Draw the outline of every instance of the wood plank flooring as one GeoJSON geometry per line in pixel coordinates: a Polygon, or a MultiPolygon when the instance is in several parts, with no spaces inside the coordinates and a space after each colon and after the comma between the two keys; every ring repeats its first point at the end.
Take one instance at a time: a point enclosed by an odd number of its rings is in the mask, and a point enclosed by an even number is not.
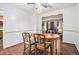
{"type": "Polygon", "coordinates": [[[2,40],[3,39],[0,39],[0,49],[1,51],[3,47],[2,43],[3,45],[2,40]]]}
{"type": "MultiPolygon", "coordinates": [[[[23,55],[23,49],[24,51],[23,47],[23,43],[19,43],[21,44],[18,44],[14,46],[4,49],[0,50],[0,55],[23,55]]],[[[63,44],[63,48],[61,52],[61,55],[79,55],[79,54],[74,44],[66,43],[61,43],[63,44]]]]}

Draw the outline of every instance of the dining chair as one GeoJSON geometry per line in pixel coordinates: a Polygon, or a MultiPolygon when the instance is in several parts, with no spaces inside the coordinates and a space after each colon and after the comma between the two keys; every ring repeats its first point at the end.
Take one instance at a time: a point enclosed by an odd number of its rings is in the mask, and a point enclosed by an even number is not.
{"type": "MultiPolygon", "coordinates": [[[[42,54],[46,54],[48,51],[49,53],[48,49],[50,46],[50,44],[46,43],[45,36],[42,34],[35,33],[34,36],[35,42],[37,42],[35,46],[36,46],[36,52],[40,51],[42,51],[42,54]],[[42,40],[42,41],[41,42],[41,40],[42,40]]],[[[39,53],[40,53],[41,52],[39,52],[39,53]]],[[[38,53],[37,52],[37,54],[38,54],[38,53]]]]}
{"type": "Polygon", "coordinates": [[[25,32],[22,33],[24,44],[24,52],[22,53],[27,54],[26,50],[29,50],[29,53],[30,55],[33,50],[31,49],[33,49],[32,46],[35,45],[35,42],[32,37],[32,40],[31,37],[29,33],[25,32]]]}

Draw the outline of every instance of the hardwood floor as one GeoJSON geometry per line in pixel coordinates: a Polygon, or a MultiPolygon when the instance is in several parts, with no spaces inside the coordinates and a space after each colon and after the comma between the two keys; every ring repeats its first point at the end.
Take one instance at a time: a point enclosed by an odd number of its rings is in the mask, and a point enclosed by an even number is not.
{"type": "Polygon", "coordinates": [[[3,47],[2,43],[2,39],[0,39],[0,49],[1,51],[3,47]]]}
{"type": "Polygon", "coordinates": [[[63,49],[62,54],[65,55],[79,55],[78,51],[75,45],[73,44],[67,43],[63,43],[63,49]]]}
{"type": "MultiPolygon", "coordinates": [[[[0,50],[0,55],[23,55],[23,43],[19,43],[21,44],[18,44],[14,46],[4,49],[5,50],[0,50]]],[[[63,48],[61,52],[61,55],[79,55],[79,54],[74,44],[67,43],[63,43],[63,48]]]]}

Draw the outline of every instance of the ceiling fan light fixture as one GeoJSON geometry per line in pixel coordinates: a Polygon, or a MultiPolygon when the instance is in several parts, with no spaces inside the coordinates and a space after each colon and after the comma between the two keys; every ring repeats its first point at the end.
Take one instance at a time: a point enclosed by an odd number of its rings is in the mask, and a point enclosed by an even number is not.
{"type": "Polygon", "coordinates": [[[41,4],[37,4],[36,6],[36,10],[39,15],[42,11],[42,7],[41,4]]]}

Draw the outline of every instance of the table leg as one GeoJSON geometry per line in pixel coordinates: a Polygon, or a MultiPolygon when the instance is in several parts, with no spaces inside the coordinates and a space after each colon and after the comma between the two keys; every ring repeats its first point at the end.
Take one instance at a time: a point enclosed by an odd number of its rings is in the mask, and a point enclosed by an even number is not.
{"type": "Polygon", "coordinates": [[[61,39],[58,38],[57,43],[57,54],[60,55],[61,53],[62,46],[62,42],[61,39]]]}
{"type": "Polygon", "coordinates": [[[51,46],[50,50],[51,56],[53,54],[54,50],[54,40],[51,40],[51,46]]]}
{"type": "Polygon", "coordinates": [[[57,39],[55,39],[54,42],[54,55],[57,55],[57,39]]]}

